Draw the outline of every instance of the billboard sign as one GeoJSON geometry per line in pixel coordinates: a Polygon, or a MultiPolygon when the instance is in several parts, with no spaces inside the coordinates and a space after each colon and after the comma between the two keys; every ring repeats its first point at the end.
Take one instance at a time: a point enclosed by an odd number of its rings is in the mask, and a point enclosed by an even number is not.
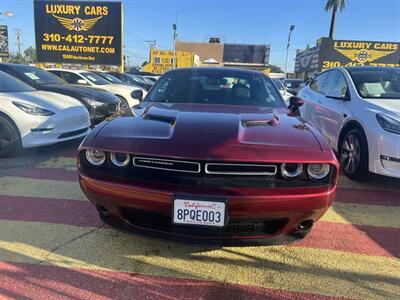
{"type": "Polygon", "coordinates": [[[8,57],[9,55],[9,48],[8,37],[8,33],[7,26],[3,25],[0,25],[0,57],[8,57]]]}
{"type": "Polygon", "coordinates": [[[314,46],[316,47],[309,48],[303,51],[297,53],[296,57],[295,68],[295,72],[313,72],[318,70],[319,54],[319,46],[314,46]]]}
{"type": "Polygon", "coordinates": [[[34,0],[34,11],[36,42],[37,60],[41,62],[66,63],[96,64],[109,65],[120,65],[122,60],[122,2],[86,1],[34,0]]]}
{"type": "Polygon", "coordinates": [[[257,45],[235,44],[224,44],[223,55],[223,62],[230,63],[249,63],[266,65],[269,63],[270,49],[269,45],[257,45]]]}
{"type": "Polygon", "coordinates": [[[320,41],[319,69],[323,70],[335,67],[346,66],[360,66],[364,65],[375,66],[400,67],[400,43],[390,42],[368,41],[335,40],[327,38],[322,38],[320,41]]]}

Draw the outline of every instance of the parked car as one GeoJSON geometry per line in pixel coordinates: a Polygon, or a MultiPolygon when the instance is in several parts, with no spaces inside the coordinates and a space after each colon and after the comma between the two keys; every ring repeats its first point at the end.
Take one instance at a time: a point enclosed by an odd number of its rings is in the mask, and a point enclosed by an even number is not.
{"type": "Polygon", "coordinates": [[[92,72],[83,70],[52,69],[49,69],[48,71],[60,77],[66,81],[71,84],[77,84],[85,86],[90,86],[105,90],[115,95],[123,101],[127,106],[132,107],[138,104],[139,100],[133,97],[134,91],[141,90],[145,95],[146,91],[139,87],[134,87],[122,84],[115,84],[92,72]]]}
{"type": "Polygon", "coordinates": [[[78,138],[85,136],[90,130],[90,120],[88,111],[79,101],[71,97],[44,91],[38,91],[21,81],[5,73],[0,71],[0,157],[9,156],[17,153],[22,147],[26,148],[47,145],[78,138]]]}
{"type": "Polygon", "coordinates": [[[305,100],[305,104],[302,110],[302,117],[324,135],[329,142],[331,147],[339,154],[342,168],[345,174],[352,179],[359,180],[364,178],[368,171],[383,175],[400,178],[400,68],[370,67],[349,67],[332,69],[322,73],[313,80],[310,85],[301,90],[298,96],[305,100]]]}
{"type": "Polygon", "coordinates": [[[127,73],[146,78],[152,81],[153,83],[157,81],[160,77],[160,75],[151,73],[150,72],[134,71],[129,71],[125,73],[127,73]]]}
{"type": "Polygon", "coordinates": [[[301,101],[297,98],[291,98],[291,111],[286,108],[280,95],[270,79],[263,74],[253,71],[229,68],[189,68],[171,70],[162,76],[141,103],[134,108],[136,117],[115,118],[102,128],[95,128],[78,149],[78,168],[80,185],[88,198],[97,208],[103,220],[112,224],[122,222],[136,228],[153,232],[204,240],[234,242],[277,237],[265,243],[290,241],[302,238],[308,233],[313,225],[330,207],[334,199],[339,166],[333,151],[317,131],[297,117],[301,101]],[[227,80],[234,83],[228,87],[227,80]]]}
{"type": "Polygon", "coordinates": [[[276,78],[272,78],[274,79],[271,79],[279,91],[286,103],[289,103],[289,99],[294,95],[290,93],[285,89],[281,80],[276,78]]]}
{"type": "Polygon", "coordinates": [[[143,88],[147,91],[151,88],[154,83],[153,82],[151,83],[146,82],[146,81],[138,76],[128,73],[109,72],[107,73],[119,79],[123,82],[130,84],[131,84],[142,87],[143,88]]]}
{"type": "MultiPolygon", "coordinates": [[[[80,101],[87,109],[89,111],[92,124],[97,124],[113,114],[117,113],[124,109],[121,105],[121,101],[115,96],[103,90],[89,87],[84,87],[75,85],[71,85],[50,73],[40,68],[25,65],[4,63],[5,64],[0,64],[0,70],[9,74],[15,77],[38,90],[47,91],[70,96],[80,101]]],[[[58,97],[59,101],[66,98],[58,97]]]]}
{"type": "Polygon", "coordinates": [[[106,72],[96,71],[90,71],[98,75],[111,82],[111,83],[118,84],[127,84],[116,77],[106,72]]]}
{"type": "Polygon", "coordinates": [[[299,79],[284,79],[283,81],[283,85],[287,92],[288,92],[293,95],[297,95],[298,92],[305,86],[305,82],[303,80],[299,79]]]}

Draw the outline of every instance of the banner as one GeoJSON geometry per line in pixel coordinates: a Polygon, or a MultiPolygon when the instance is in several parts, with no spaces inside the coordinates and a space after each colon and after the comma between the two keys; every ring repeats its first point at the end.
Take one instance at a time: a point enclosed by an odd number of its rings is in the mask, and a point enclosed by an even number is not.
{"type": "Polygon", "coordinates": [[[122,2],[86,1],[57,1],[35,0],[34,5],[34,11],[36,42],[37,62],[70,63],[111,65],[120,65],[122,58],[122,2]]]}
{"type": "Polygon", "coordinates": [[[3,25],[0,25],[0,57],[8,57],[9,55],[9,48],[8,37],[8,33],[7,26],[3,25]]]}

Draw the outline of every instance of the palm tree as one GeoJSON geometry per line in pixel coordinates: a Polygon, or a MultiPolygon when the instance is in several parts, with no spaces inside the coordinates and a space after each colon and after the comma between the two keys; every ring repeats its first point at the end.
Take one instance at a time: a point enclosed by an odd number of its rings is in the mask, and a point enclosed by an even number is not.
{"type": "Polygon", "coordinates": [[[332,14],[330,27],[329,38],[333,38],[334,30],[335,29],[336,17],[337,10],[341,11],[345,9],[347,0],[327,0],[325,7],[325,10],[328,11],[332,10],[332,14]]]}

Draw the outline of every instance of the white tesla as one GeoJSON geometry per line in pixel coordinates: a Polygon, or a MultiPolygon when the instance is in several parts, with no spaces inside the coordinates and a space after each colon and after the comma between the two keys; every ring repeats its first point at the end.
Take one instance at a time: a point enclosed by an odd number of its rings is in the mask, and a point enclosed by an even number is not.
{"type": "Polygon", "coordinates": [[[142,91],[142,98],[147,94],[146,90],[138,86],[127,85],[123,84],[116,84],[109,81],[99,75],[89,71],[81,70],[55,69],[46,70],[60,77],[69,83],[72,84],[88,85],[105,90],[115,95],[125,102],[131,107],[136,106],[140,102],[136,95],[138,91],[142,91]]]}
{"type": "Polygon", "coordinates": [[[90,131],[90,118],[87,109],[78,101],[73,98],[59,94],[36,90],[19,80],[5,73],[0,71],[0,156],[9,156],[15,154],[21,147],[26,148],[52,144],[85,136],[90,131]]]}
{"type": "Polygon", "coordinates": [[[331,146],[340,156],[341,165],[344,172],[348,177],[357,180],[363,179],[369,171],[375,173],[392,177],[400,178],[400,68],[364,67],[350,67],[330,69],[322,73],[297,94],[305,101],[301,109],[301,116],[323,134],[329,142],[331,146]]]}

